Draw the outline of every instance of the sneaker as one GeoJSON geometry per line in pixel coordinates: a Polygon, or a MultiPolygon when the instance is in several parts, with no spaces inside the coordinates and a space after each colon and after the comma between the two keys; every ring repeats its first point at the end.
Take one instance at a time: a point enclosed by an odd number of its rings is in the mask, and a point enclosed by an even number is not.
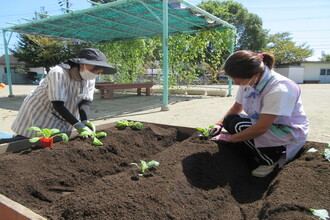
{"type": "Polygon", "coordinates": [[[272,165],[261,165],[252,171],[252,175],[256,177],[265,177],[272,172],[273,172],[273,171],[278,164],[277,162],[272,165]]]}

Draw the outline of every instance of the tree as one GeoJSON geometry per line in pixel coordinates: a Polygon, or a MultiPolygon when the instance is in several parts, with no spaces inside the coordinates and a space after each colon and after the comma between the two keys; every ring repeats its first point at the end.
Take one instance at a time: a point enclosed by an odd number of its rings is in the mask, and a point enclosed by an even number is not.
{"type": "Polygon", "coordinates": [[[235,26],[236,27],[237,35],[235,50],[246,50],[259,51],[266,45],[266,41],[267,31],[262,29],[262,19],[255,14],[249,13],[247,9],[240,3],[231,1],[232,0],[221,2],[212,0],[210,1],[203,2],[197,6],[203,9],[221,19],[235,26]]]}
{"type": "Polygon", "coordinates": [[[58,4],[61,6],[62,10],[63,11],[65,12],[63,13],[69,13],[70,11],[69,9],[72,5],[69,0],[58,0],[58,4]]]}
{"type": "Polygon", "coordinates": [[[25,62],[27,67],[45,67],[48,72],[51,67],[65,61],[73,57],[77,57],[79,52],[81,48],[87,47],[87,44],[78,43],[78,42],[61,41],[54,39],[31,35],[25,35],[21,34],[19,38],[18,44],[12,49],[10,50],[17,59],[21,61],[25,62]]]}
{"type": "Polygon", "coordinates": [[[322,53],[322,58],[321,56],[320,61],[330,61],[330,54],[328,54],[322,53]]]}
{"type": "Polygon", "coordinates": [[[276,63],[277,65],[287,63],[298,62],[306,60],[309,57],[313,54],[313,50],[309,48],[309,46],[304,43],[300,45],[296,45],[296,43],[292,41],[292,37],[291,37],[289,32],[283,32],[274,34],[268,36],[267,41],[267,45],[264,49],[264,51],[272,52],[271,53],[275,55],[276,63]]]}
{"type": "Polygon", "coordinates": [[[214,79],[217,73],[218,74],[224,61],[230,53],[229,48],[232,43],[231,30],[224,30],[222,31],[200,31],[192,35],[185,34],[173,36],[169,38],[169,64],[171,71],[170,80],[174,85],[175,83],[173,82],[191,84],[200,74],[204,74],[207,69],[212,75],[214,79]],[[202,69],[202,65],[204,68],[204,73],[202,69]]]}
{"type": "Polygon", "coordinates": [[[117,73],[117,78],[116,83],[131,83],[136,81],[139,74],[144,73],[143,65],[144,63],[144,59],[147,53],[148,49],[145,43],[145,40],[139,40],[129,40],[112,42],[99,44],[98,46],[104,53],[108,59],[109,63],[113,64],[116,68],[118,72],[117,73]]]}
{"type": "MultiPolygon", "coordinates": [[[[90,46],[89,43],[62,41],[51,38],[44,37],[25,34],[21,34],[18,38],[18,44],[12,49],[9,51],[20,61],[25,62],[27,67],[45,67],[48,73],[50,67],[65,61],[73,57],[77,57],[80,49],[90,46]]],[[[47,17],[47,13],[43,7],[41,7],[41,13],[35,12],[35,16],[34,20],[42,19],[47,17]]]]}

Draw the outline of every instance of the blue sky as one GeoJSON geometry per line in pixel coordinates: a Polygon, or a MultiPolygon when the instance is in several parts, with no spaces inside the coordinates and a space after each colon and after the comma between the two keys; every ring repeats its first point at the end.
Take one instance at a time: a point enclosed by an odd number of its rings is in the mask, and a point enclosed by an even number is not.
{"type": "MultiPolygon", "coordinates": [[[[270,30],[271,35],[278,32],[290,32],[294,42],[298,44],[307,43],[314,51],[313,57],[308,60],[317,60],[321,55],[322,50],[327,54],[330,54],[330,0],[248,0],[235,0],[241,3],[252,13],[257,14],[263,21],[263,28],[270,30]]],[[[43,5],[46,11],[51,15],[58,15],[62,13],[57,0],[17,0],[15,1],[2,1],[0,11],[0,28],[12,26],[12,24],[5,23],[23,23],[28,22],[21,18],[29,18],[33,17],[35,11],[40,12],[43,5]]],[[[84,0],[69,0],[72,4],[71,9],[76,10],[82,9],[90,7],[90,3],[84,0]]],[[[3,39],[1,35],[0,46],[0,56],[4,53],[3,39]]],[[[187,0],[191,3],[196,5],[202,0],[187,0]]],[[[10,42],[10,46],[16,43],[14,34],[10,42]]]]}

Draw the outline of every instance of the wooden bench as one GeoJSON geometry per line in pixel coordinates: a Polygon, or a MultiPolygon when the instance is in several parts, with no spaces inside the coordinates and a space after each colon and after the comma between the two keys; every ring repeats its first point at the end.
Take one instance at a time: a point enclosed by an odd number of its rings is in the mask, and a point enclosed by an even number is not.
{"type": "Polygon", "coordinates": [[[123,84],[119,84],[101,83],[96,83],[95,86],[95,88],[100,90],[100,98],[104,98],[108,97],[108,99],[113,99],[113,94],[114,90],[119,89],[129,89],[136,88],[137,90],[137,95],[141,96],[141,90],[142,88],[146,88],[146,95],[149,96],[150,96],[151,87],[155,84],[151,83],[141,83],[123,84]]]}

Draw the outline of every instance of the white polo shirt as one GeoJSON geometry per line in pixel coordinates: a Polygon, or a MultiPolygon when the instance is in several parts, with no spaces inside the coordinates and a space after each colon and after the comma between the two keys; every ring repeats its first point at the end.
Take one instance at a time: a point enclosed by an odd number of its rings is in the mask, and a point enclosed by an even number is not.
{"type": "Polygon", "coordinates": [[[47,75],[40,83],[40,85],[25,98],[21,106],[17,117],[13,123],[11,128],[16,134],[28,137],[29,138],[37,136],[35,132],[28,132],[25,130],[33,125],[42,129],[45,128],[51,129],[52,128],[56,128],[63,132],[69,132],[73,130],[72,125],[65,121],[53,107],[51,101],[63,101],[65,106],[73,116],[80,120],[78,105],[82,100],[87,100],[92,101],[95,87],[95,80],[88,80],[76,81],[70,78],[68,69],[65,69],[60,66],[56,66],[51,69],[47,75]]]}

